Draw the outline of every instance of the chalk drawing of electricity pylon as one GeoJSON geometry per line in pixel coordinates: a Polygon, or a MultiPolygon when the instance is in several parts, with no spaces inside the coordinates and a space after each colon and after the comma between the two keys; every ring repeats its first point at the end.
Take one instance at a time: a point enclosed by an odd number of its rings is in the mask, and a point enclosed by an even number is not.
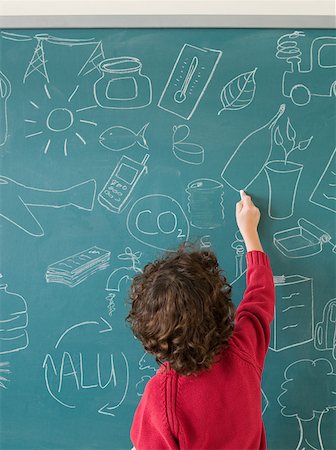
{"type": "Polygon", "coordinates": [[[47,67],[47,60],[45,56],[45,51],[44,44],[46,43],[72,47],[72,46],[91,45],[95,46],[89,57],[85,62],[77,75],[86,75],[97,68],[98,71],[98,64],[105,58],[101,40],[100,42],[94,39],[96,38],[82,39],[77,39],[61,38],[50,35],[46,33],[40,33],[32,36],[1,31],[1,34],[4,39],[21,42],[27,41],[38,40],[34,50],[32,58],[30,60],[23,79],[23,84],[32,73],[36,72],[43,76],[48,83],[50,82],[47,67]]]}

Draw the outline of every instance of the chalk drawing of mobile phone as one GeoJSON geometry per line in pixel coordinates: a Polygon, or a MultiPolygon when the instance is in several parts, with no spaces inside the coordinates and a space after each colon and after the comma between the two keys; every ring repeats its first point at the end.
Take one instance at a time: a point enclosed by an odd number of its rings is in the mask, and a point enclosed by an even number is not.
{"type": "Polygon", "coordinates": [[[127,204],[128,199],[141,176],[145,173],[147,173],[147,168],[146,163],[150,154],[146,154],[140,163],[126,156],[122,156],[106,184],[98,196],[99,203],[110,211],[116,213],[121,213],[127,204]]]}

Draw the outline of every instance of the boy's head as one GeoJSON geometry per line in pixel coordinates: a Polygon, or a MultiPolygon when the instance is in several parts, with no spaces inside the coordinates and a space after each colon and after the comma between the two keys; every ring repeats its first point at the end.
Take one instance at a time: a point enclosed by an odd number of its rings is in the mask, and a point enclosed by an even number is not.
{"type": "Polygon", "coordinates": [[[222,275],[215,254],[209,251],[195,251],[186,245],[182,245],[177,251],[146,265],[143,272],[134,278],[130,293],[131,309],[126,319],[130,324],[134,334],[142,343],[146,351],[154,355],[158,363],[169,362],[172,368],[182,375],[189,375],[211,367],[215,357],[227,343],[234,330],[234,308],[231,298],[231,288],[222,275]]]}

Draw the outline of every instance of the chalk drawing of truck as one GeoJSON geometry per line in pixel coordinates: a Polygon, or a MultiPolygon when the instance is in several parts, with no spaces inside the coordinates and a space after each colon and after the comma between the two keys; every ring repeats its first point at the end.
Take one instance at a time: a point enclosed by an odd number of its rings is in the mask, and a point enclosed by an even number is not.
{"type": "Polygon", "coordinates": [[[302,59],[301,58],[302,53],[295,40],[296,39],[305,35],[298,31],[281,36],[278,41],[276,58],[281,59],[285,59],[290,66],[290,70],[284,72],[282,79],[282,92],[285,97],[291,98],[294,104],[298,106],[302,106],[307,105],[310,101],[312,96],[323,97],[331,97],[336,96],[336,37],[328,36],[324,36],[316,38],[312,41],[310,48],[310,58],[308,70],[303,70],[301,66],[302,59]]]}

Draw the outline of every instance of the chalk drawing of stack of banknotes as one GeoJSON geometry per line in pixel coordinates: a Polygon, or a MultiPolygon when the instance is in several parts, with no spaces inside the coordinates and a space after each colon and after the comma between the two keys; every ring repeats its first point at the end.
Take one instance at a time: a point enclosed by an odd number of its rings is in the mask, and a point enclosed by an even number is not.
{"type": "Polygon", "coordinates": [[[0,206],[0,216],[12,223],[27,233],[33,236],[39,237],[44,235],[44,229],[31,211],[30,206],[39,207],[64,208],[64,207],[71,206],[88,211],[92,211],[96,192],[96,181],[91,179],[65,189],[57,190],[41,189],[27,186],[7,177],[0,176],[0,195],[1,199],[0,206]]]}
{"type": "Polygon", "coordinates": [[[46,281],[49,283],[53,282],[65,284],[70,287],[73,287],[79,284],[98,271],[106,269],[109,265],[111,253],[108,251],[95,246],[90,248],[49,265],[46,274],[46,281]]]}

